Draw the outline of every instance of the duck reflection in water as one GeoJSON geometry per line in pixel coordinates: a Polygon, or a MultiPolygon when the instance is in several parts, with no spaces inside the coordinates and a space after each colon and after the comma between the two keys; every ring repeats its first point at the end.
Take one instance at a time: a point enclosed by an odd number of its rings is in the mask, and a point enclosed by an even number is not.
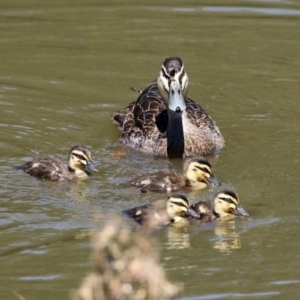
{"type": "Polygon", "coordinates": [[[176,225],[178,226],[169,226],[166,230],[167,238],[166,247],[168,250],[173,249],[184,249],[189,248],[191,247],[190,240],[190,235],[187,226],[180,226],[176,225]]]}
{"type": "Polygon", "coordinates": [[[220,252],[226,252],[231,253],[233,249],[234,250],[242,248],[241,247],[241,241],[239,232],[236,231],[235,221],[233,220],[232,220],[228,222],[223,222],[217,223],[214,230],[216,237],[214,240],[214,244],[213,248],[216,249],[220,250],[220,252]]]}

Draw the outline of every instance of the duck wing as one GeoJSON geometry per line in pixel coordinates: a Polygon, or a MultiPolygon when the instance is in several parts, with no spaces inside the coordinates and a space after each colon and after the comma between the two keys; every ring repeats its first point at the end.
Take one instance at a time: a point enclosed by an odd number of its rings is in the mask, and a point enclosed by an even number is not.
{"type": "MultiPolygon", "coordinates": [[[[119,123],[122,128],[122,135],[121,140],[132,148],[140,150],[150,155],[167,156],[167,139],[168,113],[164,102],[159,92],[156,79],[144,89],[136,89],[140,94],[137,100],[131,103],[122,110],[113,114],[113,118],[119,123]]],[[[186,113],[184,117],[184,141],[185,155],[190,156],[197,154],[206,155],[215,153],[222,149],[225,144],[224,139],[221,134],[218,127],[212,119],[199,104],[189,98],[185,97],[186,107],[186,113]]]]}
{"type": "Polygon", "coordinates": [[[22,165],[16,168],[19,170],[23,170],[26,173],[38,178],[39,179],[44,180],[59,181],[63,180],[63,174],[68,172],[68,168],[67,164],[63,161],[59,159],[51,158],[37,158],[22,165]]]}
{"type": "Polygon", "coordinates": [[[156,192],[168,192],[177,191],[181,189],[185,184],[185,179],[178,173],[174,171],[160,171],[156,172],[148,173],[137,176],[126,183],[129,185],[149,190],[156,192]]]}
{"type": "Polygon", "coordinates": [[[185,98],[187,109],[187,115],[192,124],[196,125],[199,129],[208,128],[210,129],[208,130],[215,130],[217,129],[219,131],[217,127],[215,122],[213,120],[200,105],[191,99],[186,97],[185,98]]]}
{"type": "Polygon", "coordinates": [[[148,205],[145,205],[122,211],[122,215],[123,214],[132,219],[139,224],[142,224],[146,222],[149,212],[151,208],[151,204],[146,204],[148,205]]]}
{"type": "Polygon", "coordinates": [[[166,201],[164,200],[158,200],[151,204],[148,204],[140,206],[130,209],[122,211],[122,215],[123,214],[132,219],[139,224],[149,226],[150,228],[154,228],[158,226],[166,225],[170,223],[170,219],[167,215],[166,208],[166,201]]]}
{"type": "Polygon", "coordinates": [[[123,128],[123,132],[129,134],[133,134],[133,132],[139,133],[146,136],[161,129],[161,132],[163,132],[167,129],[166,109],[165,105],[159,93],[156,81],[152,81],[145,89],[140,89],[140,95],[136,101],[131,103],[123,109],[113,114],[113,119],[119,123],[123,128]],[[158,117],[162,111],[165,111],[162,117],[158,117]]]}

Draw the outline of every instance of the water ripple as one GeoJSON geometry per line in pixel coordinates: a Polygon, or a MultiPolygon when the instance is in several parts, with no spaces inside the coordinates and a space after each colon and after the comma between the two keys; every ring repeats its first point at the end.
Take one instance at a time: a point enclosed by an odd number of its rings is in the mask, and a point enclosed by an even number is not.
{"type": "Polygon", "coordinates": [[[194,297],[184,298],[180,298],[180,300],[203,300],[216,299],[233,298],[252,297],[265,297],[277,295],[281,294],[277,291],[268,291],[270,292],[266,292],[248,293],[233,293],[215,294],[207,295],[194,297]]]}
{"type": "Polygon", "coordinates": [[[221,6],[207,6],[202,8],[203,11],[214,12],[223,12],[227,13],[230,12],[238,13],[242,12],[259,13],[270,15],[277,15],[296,16],[300,16],[300,10],[294,9],[274,8],[263,8],[243,7],[237,7],[231,6],[233,7],[221,6]]]}

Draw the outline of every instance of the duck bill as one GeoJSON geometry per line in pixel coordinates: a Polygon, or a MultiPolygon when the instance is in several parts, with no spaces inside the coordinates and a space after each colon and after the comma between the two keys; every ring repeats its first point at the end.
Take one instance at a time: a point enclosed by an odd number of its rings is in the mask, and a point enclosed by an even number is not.
{"type": "Polygon", "coordinates": [[[207,180],[212,184],[220,186],[221,184],[221,182],[212,174],[207,180]]]}
{"type": "Polygon", "coordinates": [[[234,215],[236,216],[240,216],[249,217],[249,215],[247,211],[243,209],[239,204],[233,212],[234,215]]]}
{"type": "Polygon", "coordinates": [[[198,218],[196,219],[200,218],[200,216],[197,212],[190,208],[189,207],[186,213],[186,215],[193,218],[198,218]]]}
{"type": "Polygon", "coordinates": [[[91,170],[92,171],[98,172],[98,170],[92,161],[88,161],[87,166],[87,168],[91,170]]]}
{"type": "Polygon", "coordinates": [[[168,106],[169,110],[173,111],[174,112],[181,112],[185,110],[186,108],[185,100],[183,94],[182,89],[180,83],[176,80],[171,80],[169,88],[169,102],[168,106]]]}

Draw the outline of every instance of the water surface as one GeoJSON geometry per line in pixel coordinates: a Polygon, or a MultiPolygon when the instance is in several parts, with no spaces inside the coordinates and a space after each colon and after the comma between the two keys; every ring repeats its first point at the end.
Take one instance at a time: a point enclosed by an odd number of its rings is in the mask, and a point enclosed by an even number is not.
{"type": "MultiPolygon", "coordinates": [[[[182,58],[190,79],[189,96],[201,104],[218,124],[226,140],[226,147],[218,157],[211,157],[216,175],[224,184],[237,190],[244,208],[250,212],[250,218],[214,225],[193,225],[185,229],[167,228],[158,231],[158,240],[162,255],[161,260],[171,281],[184,282],[185,289],[181,299],[298,299],[299,281],[299,156],[299,108],[300,80],[299,3],[295,1],[227,1],[218,4],[214,1],[176,1],[153,1],[149,2],[127,1],[54,1],[42,3],[36,0],[19,1],[13,0],[1,5],[0,18],[0,95],[1,115],[0,128],[1,188],[0,229],[1,299],[17,299],[15,291],[27,299],[67,299],[90,269],[89,231],[96,226],[95,213],[118,213],[122,210],[163,196],[152,194],[141,195],[137,189],[122,189],[119,185],[138,173],[163,168],[182,169],[181,160],[156,159],[128,149],[119,143],[120,132],[111,119],[112,113],[137,98],[137,94],[129,90],[130,86],[144,86],[156,77],[165,56],[177,55],[182,58]],[[14,170],[16,166],[34,157],[52,155],[65,159],[69,148],[78,142],[90,147],[93,159],[101,170],[88,181],[72,184],[57,184],[42,182],[14,170]]],[[[204,197],[205,191],[188,195],[192,202],[204,197]]]]}

